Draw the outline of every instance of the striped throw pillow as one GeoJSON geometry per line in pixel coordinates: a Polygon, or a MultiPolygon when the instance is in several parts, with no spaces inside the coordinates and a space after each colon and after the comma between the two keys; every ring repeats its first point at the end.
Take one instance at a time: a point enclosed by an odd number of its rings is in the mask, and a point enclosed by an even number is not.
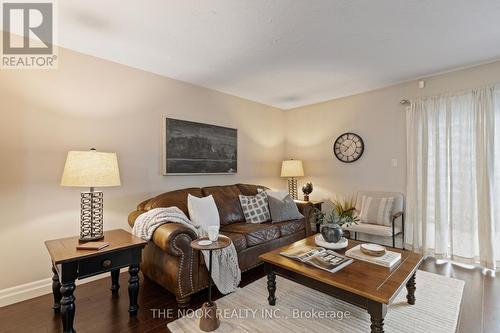
{"type": "Polygon", "coordinates": [[[388,226],[391,226],[391,215],[393,208],[394,202],[394,198],[391,197],[387,198],[378,198],[366,196],[363,196],[361,202],[361,207],[359,215],[360,221],[364,223],[369,223],[388,226]]]}

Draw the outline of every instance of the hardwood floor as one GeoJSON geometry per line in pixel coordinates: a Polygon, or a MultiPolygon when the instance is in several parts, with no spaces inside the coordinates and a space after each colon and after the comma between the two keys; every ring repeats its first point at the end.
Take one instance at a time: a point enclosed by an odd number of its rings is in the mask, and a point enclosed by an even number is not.
{"type": "MultiPolygon", "coordinates": [[[[175,308],[174,314],[177,314],[174,296],[141,275],[139,302],[140,307],[138,317],[130,320],[128,313],[128,299],[127,288],[128,272],[120,275],[121,288],[118,296],[113,297],[109,289],[111,283],[110,279],[103,279],[81,285],[76,288],[76,309],[75,328],[78,333],[87,332],[144,332],[148,333],[157,332],[166,332],[166,324],[173,319],[153,318],[153,309],[170,309],[175,308]]],[[[466,282],[464,293],[460,323],[458,333],[500,333],[500,278],[482,274],[479,269],[468,269],[447,263],[439,264],[433,259],[426,259],[420,269],[427,271],[460,279],[466,282]]],[[[0,309],[0,333],[23,332],[61,332],[62,328],[59,314],[54,314],[51,308],[53,300],[51,295],[46,295],[1,308],[0,309]]],[[[261,266],[243,274],[242,286],[252,282],[265,275],[261,266]]],[[[205,291],[194,296],[191,303],[193,308],[199,308],[207,296],[205,291]]],[[[220,294],[216,292],[214,297],[219,298],[220,294]]]]}
{"type": "Polygon", "coordinates": [[[483,274],[481,269],[477,268],[466,268],[461,265],[446,263],[439,264],[433,259],[426,259],[419,269],[463,280],[466,281],[462,303],[462,309],[458,332],[461,333],[500,333],[500,318],[498,315],[500,312],[500,276],[493,277],[489,274],[483,274]]]}

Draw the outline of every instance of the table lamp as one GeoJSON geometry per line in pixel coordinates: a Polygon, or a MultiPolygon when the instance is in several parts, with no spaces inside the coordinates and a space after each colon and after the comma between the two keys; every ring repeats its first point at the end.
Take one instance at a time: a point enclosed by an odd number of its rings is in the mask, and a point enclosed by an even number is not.
{"type": "Polygon", "coordinates": [[[103,193],[100,191],[94,191],[94,187],[108,187],[120,185],[120,178],[117,157],[115,153],[98,152],[93,148],[89,151],[69,151],[67,157],[61,181],[61,186],[80,187],[89,187],[90,191],[81,193],[81,210],[80,233],[80,241],[84,242],[98,240],[104,238],[103,221],[103,193]]]}
{"type": "Polygon", "coordinates": [[[296,177],[300,177],[304,176],[303,165],[301,160],[295,160],[292,159],[288,160],[284,160],[282,163],[281,173],[281,177],[288,177],[288,190],[291,197],[296,200],[298,199],[297,186],[297,181],[296,177]]]}

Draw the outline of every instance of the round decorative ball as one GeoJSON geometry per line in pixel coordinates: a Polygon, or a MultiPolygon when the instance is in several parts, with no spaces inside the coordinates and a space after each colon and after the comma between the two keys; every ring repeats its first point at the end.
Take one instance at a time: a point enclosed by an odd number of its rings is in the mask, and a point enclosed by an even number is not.
{"type": "Polygon", "coordinates": [[[306,195],[308,195],[312,193],[313,189],[313,184],[311,182],[307,182],[307,183],[303,185],[302,190],[302,192],[306,195]]]}

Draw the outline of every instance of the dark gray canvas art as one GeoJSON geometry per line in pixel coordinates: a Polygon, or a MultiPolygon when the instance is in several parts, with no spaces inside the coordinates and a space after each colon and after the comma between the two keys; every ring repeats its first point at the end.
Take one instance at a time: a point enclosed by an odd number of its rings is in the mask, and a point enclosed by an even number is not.
{"type": "Polygon", "coordinates": [[[237,130],[230,128],[200,123],[169,118],[165,118],[165,174],[199,174],[210,173],[233,174],[237,172],[237,130]]]}

